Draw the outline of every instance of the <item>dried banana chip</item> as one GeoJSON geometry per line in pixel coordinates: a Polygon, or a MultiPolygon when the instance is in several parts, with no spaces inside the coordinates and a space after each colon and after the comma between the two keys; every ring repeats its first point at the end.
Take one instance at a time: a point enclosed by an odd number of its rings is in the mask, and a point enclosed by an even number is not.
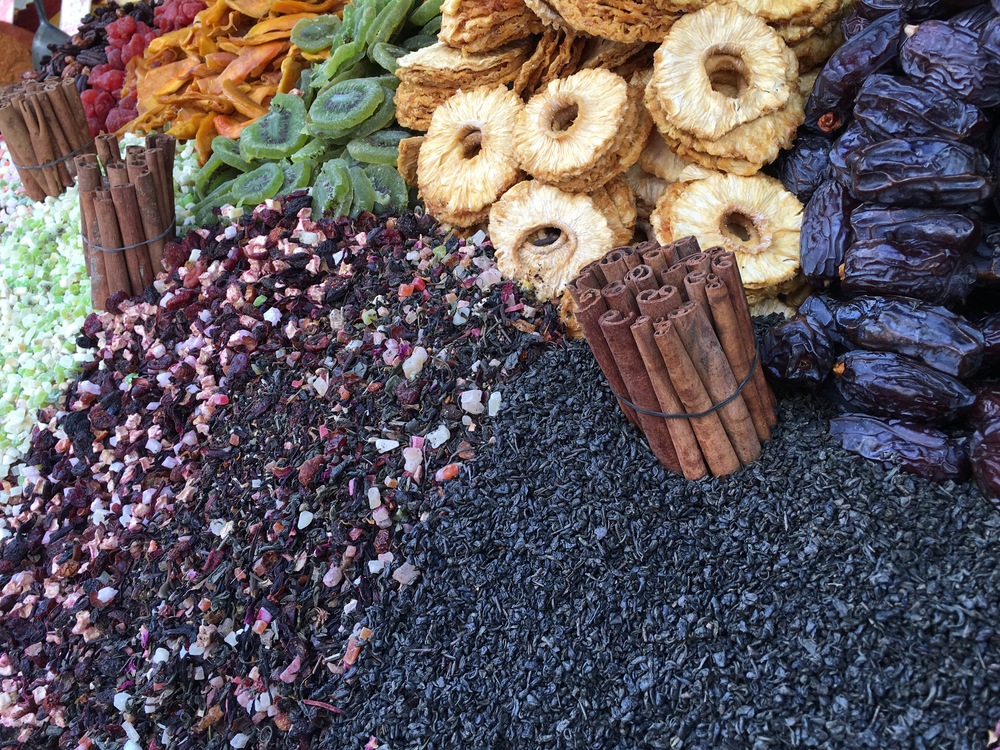
{"type": "Polygon", "coordinates": [[[491,204],[522,177],[514,153],[513,143],[515,122],[523,106],[516,94],[501,85],[457,93],[435,111],[428,133],[419,149],[417,179],[419,191],[428,209],[435,217],[458,226],[471,226],[485,219],[491,204]]]}
{"type": "Polygon", "coordinates": [[[738,126],[779,110],[786,105],[798,73],[797,62],[781,38],[760,19],[737,5],[714,4],[702,10],[686,15],[675,24],[654,56],[654,74],[649,86],[650,95],[656,97],[660,109],[673,126],[700,139],[718,139],[738,126]]]}
{"type": "Polygon", "coordinates": [[[606,218],[589,195],[568,193],[537,181],[526,181],[516,185],[505,193],[490,209],[489,233],[496,250],[496,260],[502,274],[532,287],[539,299],[552,299],[563,293],[568,282],[587,264],[602,257],[615,246],[615,236],[606,218]]]}

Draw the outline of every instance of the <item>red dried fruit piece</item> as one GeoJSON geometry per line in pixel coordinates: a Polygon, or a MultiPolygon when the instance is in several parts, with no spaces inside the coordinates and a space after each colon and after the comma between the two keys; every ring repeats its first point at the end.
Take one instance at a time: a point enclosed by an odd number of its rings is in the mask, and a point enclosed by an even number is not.
{"type": "Polygon", "coordinates": [[[306,487],[310,486],[314,481],[317,474],[320,470],[325,458],[321,455],[317,455],[308,459],[299,467],[298,474],[299,482],[306,487]]]}
{"type": "Polygon", "coordinates": [[[105,128],[107,132],[115,132],[127,125],[138,117],[138,112],[134,109],[115,108],[109,114],[106,119],[105,128]]]}

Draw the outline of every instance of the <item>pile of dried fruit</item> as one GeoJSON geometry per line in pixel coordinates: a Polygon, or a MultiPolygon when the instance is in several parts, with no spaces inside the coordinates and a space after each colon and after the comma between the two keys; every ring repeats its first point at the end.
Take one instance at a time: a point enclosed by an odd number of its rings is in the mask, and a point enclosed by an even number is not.
{"type": "Polygon", "coordinates": [[[833,292],[807,298],[797,316],[770,331],[764,358],[773,377],[791,385],[817,389],[833,374],[837,391],[853,413],[832,420],[831,430],[849,450],[932,479],[960,478],[969,471],[968,455],[984,493],[1000,498],[999,391],[986,379],[998,376],[1000,317],[995,299],[997,252],[995,248],[997,161],[995,106],[1000,102],[1000,14],[986,2],[956,14],[949,3],[914,3],[900,11],[865,2],[848,30],[850,37],[821,72],[805,111],[810,131],[781,162],[776,170],[787,186],[806,200],[801,233],[801,263],[808,281],[833,292]]]}
{"type": "Polygon", "coordinates": [[[254,206],[264,200],[312,185],[314,212],[356,216],[365,211],[399,212],[410,203],[406,184],[396,169],[398,143],[412,134],[393,127],[396,110],[393,97],[398,80],[392,73],[403,45],[409,47],[426,43],[423,27],[417,25],[425,11],[424,5],[411,12],[413,0],[358,0],[343,10],[343,20],[331,14],[300,19],[291,30],[291,39],[304,56],[317,64],[303,75],[298,91],[274,96],[267,114],[241,130],[238,142],[218,135],[211,142],[211,155],[198,177],[203,223],[210,221],[213,207],[223,203],[254,206]]]}
{"type": "Polygon", "coordinates": [[[487,12],[473,2],[445,2],[438,44],[399,59],[398,122],[428,134],[400,144],[399,171],[415,181],[431,213],[460,227],[477,226],[487,215],[503,272],[547,295],[561,295],[568,277],[634,232],[636,218],[652,217],[652,231],[661,243],[694,233],[705,247],[721,244],[734,251],[754,302],[801,288],[797,251],[801,204],[776,181],[756,174],[792,143],[812,80],[799,72],[820,63],[840,40],[839,22],[849,3],[827,0],[774,4],[747,1],[703,4],[591,3],[506,0],[487,12]]]}
{"type": "Polygon", "coordinates": [[[501,382],[555,334],[555,310],[530,307],[501,276],[483,248],[439,232],[427,215],[310,221],[309,197],[300,193],[282,203],[269,201],[226,229],[199,230],[168,251],[178,270],[115,314],[90,315],[79,343],[96,355],[32,439],[33,482],[0,555],[0,667],[4,674],[0,721],[28,743],[55,732],[68,747],[86,735],[95,743],[131,741],[128,747],[166,746],[184,738],[206,745],[221,734],[236,748],[280,733],[287,748],[305,743],[336,714],[342,675],[351,672],[369,631],[353,624],[373,593],[375,576],[407,585],[419,572],[393,552],[395,534],[408,523],[401,505],[457,475],[502,405],[501,382]]]}
{"type": "Polygon", "coordinates": [[[286,93],[294,87],[306,62],[290,39],[291,31],[298,21],[338,9],[344,4],[339,0],[218,0],[197,14],[191,25],[163,35],[149,45],[124,86],[137,94],[138,117],[128,126],[132,130],[147,132],[169,127],[170,133],[179,139],[197,139],[199,154],[203,160],[208,158],[209,145],[215,135],[238,136],[242,128],[267,112],[269,101],[278,93],[286,93]]]}

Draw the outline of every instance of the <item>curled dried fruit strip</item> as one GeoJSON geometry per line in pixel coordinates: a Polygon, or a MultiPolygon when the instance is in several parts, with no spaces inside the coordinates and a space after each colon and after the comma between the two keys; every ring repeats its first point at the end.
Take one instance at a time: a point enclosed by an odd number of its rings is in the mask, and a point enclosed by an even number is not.
{"type": "Polygon", "coordinates": [[[523,105],[515,93],[499,85],[457,93],[435,111],[427,135],[419,149],[417,173],[418,188],[429,211],[440,220],[459,226],[472,226],[485,218],[491,204],[522,177],[514,154],[513,139],[515,122],[523,105]]]}

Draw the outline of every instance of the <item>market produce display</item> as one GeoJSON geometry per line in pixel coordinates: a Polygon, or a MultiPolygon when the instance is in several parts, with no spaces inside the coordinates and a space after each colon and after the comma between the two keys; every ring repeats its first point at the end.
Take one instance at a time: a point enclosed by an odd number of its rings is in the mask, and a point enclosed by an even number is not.
{"type": "Polygon", "coordinates": [[[612,387],[626,416],[644,433],[652,451],[663,466],[691,480],[730,474],[757,460],[775,422],[774,399],[759,366],[756,341],[735,256],[719,247],[702,253],[695,238],[688,237],[661,248],[655,241],[636,246],[619,248],[586,267],[571,283],[570,291],[577,306],[577,319],[598,362],[612,387]],[[701,415],[685,420],[683,414],[701,415]]]}
{"type": "Polygon", "coordinates": [[[222,135],[212,138],[208,147],[199,133],[199,150],[211,154],[197,180],[201,198],[199,218],[204,222],[211,221],[213,208],[223,203],[252,206],[264,200],[312,185],[313,211],[355,216],[363,212],[397,212],[407,207],[410,196],[405,182],[396,169],[398,143],[411,134],[393,126],[396,110],[393,95],[398,81],[393,74],[399,44],[416,45],[425,43],[413,19],[424,7],[411,11],[412,0],[361,0],[344,8],[343,19],[333,15],[299,17],[291,31],[294,44],[305,45],[318,62],[304,75],[296,93],[276,93],[266,114],[254,122],[241,126],[238,142],[222,135]]]}
{"type": "Polygon", "coordinates": [[[406,501],[435,492],[480,450],[479,437],[503,406],[503,380],[521,367],[543,343],[560,337],[555,309],[530,306],[499,273],[482,245],[447,236],[425,215],[311,221],[308,196],[300,192],[247,211],[238,224],[195,231],[166,251],[173,271],[115,314],[90,314],[80,343],[93,359],[69,387],[64,406],[48,410],[27,462],[28,486],[2,559],[6,567],[36,560],[39,574],[18,578],[19,594],[0,603],[0,624],[8,634],[0,659],[17,676],[4,682],[0,717],[29,743],[54,726],[65,727],[64,740],[146,743],[166,737],[249,737],[265,731],[293,747],[329,724],[341,696],[329,686],[355,666],[370,630],[355,624],[372,597],[376,577],[405,587],[420,575],[411,562],[394,553],[396,534],[417,520],[400,511],[406,501]],[[84,565],[72,560],[76,548],[95,551],[84,565]],[[44,519],[28,508],[44,506],[44,519]],[[65,663],[56,673],[43,666],[65,663]]]}
{"type": "Polygon", "coordinates": [[[810,132],[782,160],[775,172],[805,202],[801,231],[801,267],[808,281],[829,291],[807,299],[796,317],[772,329],[765,343],[765,365],[774,379],[793,386],[818,389],[831,377],[850,414],[833,421],[830,432],[846,447],[876,460],[936,480],[968,476],[968,449],[976,446],[976,475],[984,492],[997,498],[986,436],[989,425],[967,421],[981,381],[997,374],[986,357],[986,326],[976,321],[996,309],[991,292],[978,295],[976,289],[993,285],[991,226],[995,223],[996,151],[989,140],[1000,60],[994,38],[1000,18],[990,3],[982,3],[956,13],[949,4],[915,4],[899,9],[863,6],[865,17],[820,73],[806,108],[806,124],[810,132]],[[970,446],[962,433],[970,429],[978,430],[970,446]]]}

